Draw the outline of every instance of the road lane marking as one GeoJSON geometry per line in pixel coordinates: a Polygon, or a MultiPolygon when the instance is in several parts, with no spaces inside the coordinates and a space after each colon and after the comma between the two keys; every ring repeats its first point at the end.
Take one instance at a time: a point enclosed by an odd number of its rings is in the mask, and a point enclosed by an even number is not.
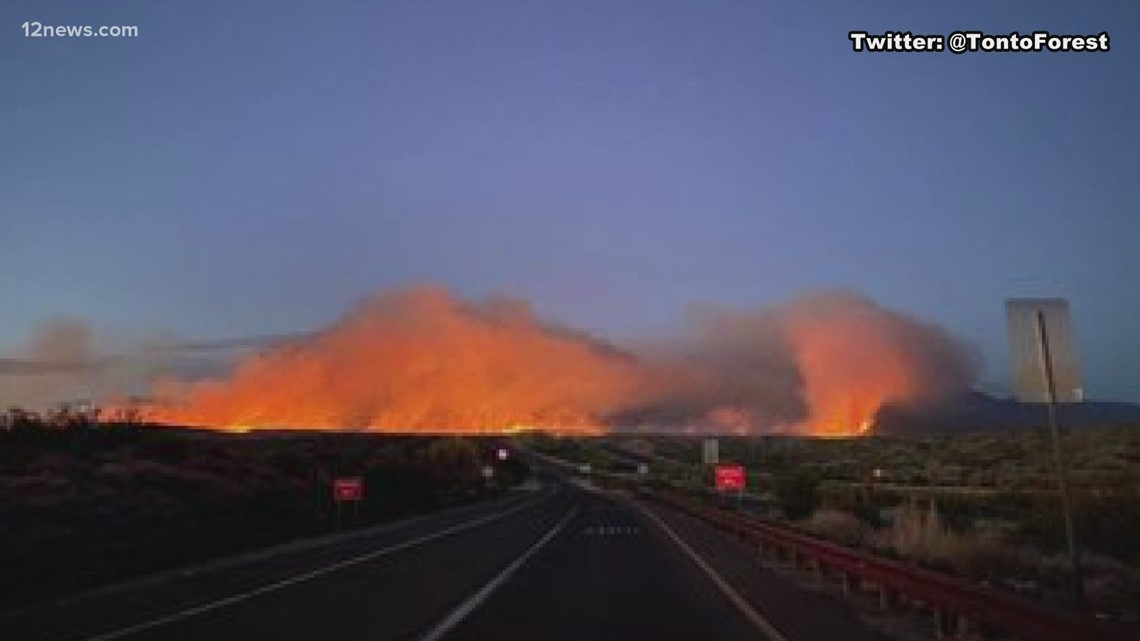
{"type": "Polygon", "coordinates": [[[640,528],[636,526],[613,526],[591,525],[584,528],[580,532],[582,536],[612,536],[635,535],[640,533],[640,528]]]}
{"type": "Polygon", "coordinates": [[[484,525],[504,518],[510,515],[542,503],[555,495],[554,490],[544,496],[523,502],[506,510],[465,522],[410,540],[395,544],[274,582],[240,593],[181,610],[174,613],[105,633],[83,638],[83,641],[110,641],[123,638],[133,634],[179,621],[245,601],[255,597],[301,583],[353,566],[484,525]]]}
{"type": "Polygon", "coordinates": [[[575,506],[542,537],[513,562],[477,591],[462,602],[443,619],[425,634],[419,641],[439,641],[474,611],[498,588],[503,584],[532,556],[559,533],[579,512],[579,508],[575,506]]]}
{"type": "Polygon", "coordinates": [[[761,615],[724,579],[691,547],[680,538],[663,520],[646,507],[637,502],[637,507],[648,517],[697,565],[740,612],[770,641],[787,641],[785,637],[777,630],[761,615]]]}

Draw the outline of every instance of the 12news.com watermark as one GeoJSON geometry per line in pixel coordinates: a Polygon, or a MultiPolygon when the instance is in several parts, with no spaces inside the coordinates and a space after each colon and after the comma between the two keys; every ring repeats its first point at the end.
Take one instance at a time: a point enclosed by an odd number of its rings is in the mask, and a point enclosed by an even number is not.
{"type": "Polygon", "coordinates": [[[909,31],[903,32],[888,31],[880,34],[871,34],[865,31],[850,31],[848,37],[854,52],[939,52],[948,51],[954,54],[1019,52],[1108,52],[1110,48],[1110,37],[1107,31],[1094,34],[1060,34],[1047,31],[1036,31],[1026,34],[1015,32],[1004,34],[989,34],[979,31],[955,31],[945,36],[940,34],[916,35],[909,31]]]}
{"type": "Polygon", "coordinates": [[[37,21],[27,21],[20,25],[25,38],[134,38],[139,36],[139,27],[131,25],[104,25],[100,26],[84,25],[47,25],[37,21]]]}

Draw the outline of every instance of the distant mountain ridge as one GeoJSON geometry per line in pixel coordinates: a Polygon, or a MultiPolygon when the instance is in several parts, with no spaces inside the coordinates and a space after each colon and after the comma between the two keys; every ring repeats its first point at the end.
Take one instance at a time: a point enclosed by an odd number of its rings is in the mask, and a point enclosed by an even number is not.
{"type": "MultiPolygon", "coordinates": [[[[882,408],[876,416],[876,434],[892,435],[977,431],[1003,431],[1047,426],[1047,410],[1044,404],[1022,403],[1012,399],[995,397],[982,392],[972,391],[943,402],[935,406],[910,408],[893,406],[882,408]]],[[[1087,401],[1080,403],[1068,403],[1058,405],[1060,423],[1067,429],[1082,429],[1095,427],[1134,426],[1140,428],[1140,405],[1122,402],[1087,401]]]]}

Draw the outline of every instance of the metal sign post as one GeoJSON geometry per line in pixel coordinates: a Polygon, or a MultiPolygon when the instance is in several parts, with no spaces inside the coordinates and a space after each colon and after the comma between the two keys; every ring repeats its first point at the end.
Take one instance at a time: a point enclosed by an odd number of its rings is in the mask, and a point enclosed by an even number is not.
{"type": "Polygon", "coordinates": [[[717,465],[719,461],[719,451],[718,440],[715,438],[706,438],[702,444],[702,460],[705,465],[712,466],[717,465]]]}
{"type": "Polygon", "coordinates": [[[342,512],[344,503],[352,503],[352,518],[354,525],[358,519],[359,504],[363,499],[364,486],[362,477],[348,477],[346,478],[337,478],[333,480],[332,491],[334,501],[336,505],[336,528],[339,532],[342,528],[342,512]]]}
{"type": "Polygon", "coordinates": [[[1044,311],[1036,310],[1036,324],[1044,381],[1047,391],[1047,412],[1052,444],[1053,460],[1061,500],[1066,540],[1073,582],[1074,594],[1078,600],[1083,598],[1083,584],[1079,552],[1073,518],[1072,501],[1067,470],[1061,444],[1061,434],[1056,405],[1056,390],[1048,334],[1046,327],[1044,311]]]}
{"type": "Polygon", "coordinates": [[[1078,541],[1073,516],[1073,506],[1057,405],[1059,401],[1080,402],[1084,398],[1069,329],[1068,302],[1061,299],[1013,299],[1006,302],[1018,401],[1045,403],[1051,444],[1052,464],[1059,493],[1074,595],[1078,600],[1083,599],[1083,584],[1078,541]]]}

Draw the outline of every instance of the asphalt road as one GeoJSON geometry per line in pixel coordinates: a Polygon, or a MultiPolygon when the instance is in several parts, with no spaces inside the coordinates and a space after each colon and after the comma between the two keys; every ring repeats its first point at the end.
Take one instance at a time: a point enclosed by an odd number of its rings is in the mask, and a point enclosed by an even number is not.
{"type": "Polygon", "coordinates": [[[549,476],[543,489],[494,503],[450,511],[314,545],[294,546],[185,573],[175,573],[0,618],[0,639],[106,640],[273,639],[387,640],[632,639],[877,639],[837,599],[804,591],[759,567],[751,550],[689,518],[549,476]]]}

